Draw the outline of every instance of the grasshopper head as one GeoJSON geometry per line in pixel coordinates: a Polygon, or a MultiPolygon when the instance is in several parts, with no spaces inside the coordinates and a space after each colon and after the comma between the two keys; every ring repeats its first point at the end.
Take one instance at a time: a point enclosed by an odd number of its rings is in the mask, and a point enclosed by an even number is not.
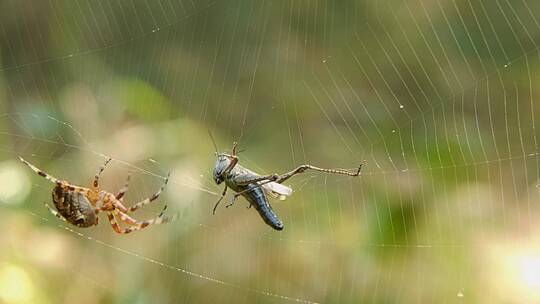
{"type": "Polygon", "coordinates": [[[232,158],[230,155],[224,154],[218,154],[213,173],[213,177],[216,184],[221,184],[224,180],[226,175],[230,169],[232,158]]]}

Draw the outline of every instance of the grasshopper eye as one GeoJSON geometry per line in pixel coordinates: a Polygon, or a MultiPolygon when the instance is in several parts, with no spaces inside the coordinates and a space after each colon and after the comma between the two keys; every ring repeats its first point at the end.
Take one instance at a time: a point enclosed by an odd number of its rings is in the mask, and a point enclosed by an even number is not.
{"type": "Polygon", "coordinates": [[[215,169],[213,173],[213,178],[216,183],[217,184],[221,184],[219,183],[223,182],[223,179],[220,173],[221,172],[219,172],[215,169]]]}

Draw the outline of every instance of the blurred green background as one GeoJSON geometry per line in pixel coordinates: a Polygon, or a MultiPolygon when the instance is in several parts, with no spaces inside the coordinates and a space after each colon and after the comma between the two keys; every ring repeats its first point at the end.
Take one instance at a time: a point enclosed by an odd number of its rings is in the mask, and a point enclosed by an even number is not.
{"type": "Polygon", "coordinates": [[[540,2],[499,0],[326,1],[314,0],[213,1],[3,0],[0,6],[0,303],[286,303],[296,301],[331,303],[531,303],[540,301],[540,226],[538,152],[539,88],[540,2]],[[107,155],[115,159],[102,176],[102,188],[114,192],[121,188],[129,171],[134,172],[126,203],[141,200],[156,191],[169,169],[173,179],[158,203],[137,212],[137,219],[153,218],[166,201],[169,213],[180,213],[179,221],[124,236],[115,234],[103,216],[99,226],[87,229],[70,228],[47,212],[42,202],[50,202],[51,185],[17,161],[18,154],[48,173],[86,187],[107,155]],[[219,208],[214,217],[211,211],[222,190],[210,178],[215,155],[208,131],[213,133],[221,150],[228,151],[236,139],[241,146],[240,163],[260,173],[283,173],[304,162],[324,167],[353,168],[365,160],[362,176],[356,179],[312,173],[297,176],[286,183],[296,190],[289,200],[271,202],[286,226],[283,232],[272,231],[241,198],[232,208],[219,208]]]}

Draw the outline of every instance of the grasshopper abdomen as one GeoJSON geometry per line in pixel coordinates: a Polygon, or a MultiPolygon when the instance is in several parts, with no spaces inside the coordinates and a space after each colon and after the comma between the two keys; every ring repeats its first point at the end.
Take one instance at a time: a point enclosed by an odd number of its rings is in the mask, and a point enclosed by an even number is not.
{"type": "Polygon", "coordinates": [[[252,206],[257,210],[264,222],[273,228],[277,230],[282,230],[284,226],[282,222],[274,211],[269,203],[265,193],[259,185],[255,184],[250,184],[246,186],[246,192],[242,194],[250,204],[252,206]]]}

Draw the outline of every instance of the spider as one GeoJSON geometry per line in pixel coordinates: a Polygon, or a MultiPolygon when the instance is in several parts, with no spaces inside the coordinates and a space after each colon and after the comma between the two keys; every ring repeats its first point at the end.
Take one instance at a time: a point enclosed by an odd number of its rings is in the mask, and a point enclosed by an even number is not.
{"type": "Polygon", "coordinates": [[[19,156],[19,159],[32,170],[38,174],[56,185],[52,191],[52,197],[54,205],[58,211],[54,210],[45,202],[45,205],[52,214],[63,221],[74,225],[78,227],[84,228],[98,225],[98,214],[103,211],[107,214],[109,222],[116,233],[125,234],[146,228],[150,225],[167,223],[175,220],[178,216],[167,217],[163,215],[167,205],[157,217],[149,220],[138,221],[128,215],[128,213],[132,212],[156,200],[167,185],[170,174],[170,172],[160,189],[150,197],[143,200],[128,208],[122,204],[124,196],[128,189],[130,178],[130,174],[128,174],[126,182],[123,188],[115,195],[104,190],[99,190],[99,177],[111,160],[110,158],[99,168],[94,177],[92,185],[88,188],[72,185],[67,181],[58,179],[42,171],[19,156]],[[129,227],[121,229],[117,221],[117,217],[129,227]]]}

